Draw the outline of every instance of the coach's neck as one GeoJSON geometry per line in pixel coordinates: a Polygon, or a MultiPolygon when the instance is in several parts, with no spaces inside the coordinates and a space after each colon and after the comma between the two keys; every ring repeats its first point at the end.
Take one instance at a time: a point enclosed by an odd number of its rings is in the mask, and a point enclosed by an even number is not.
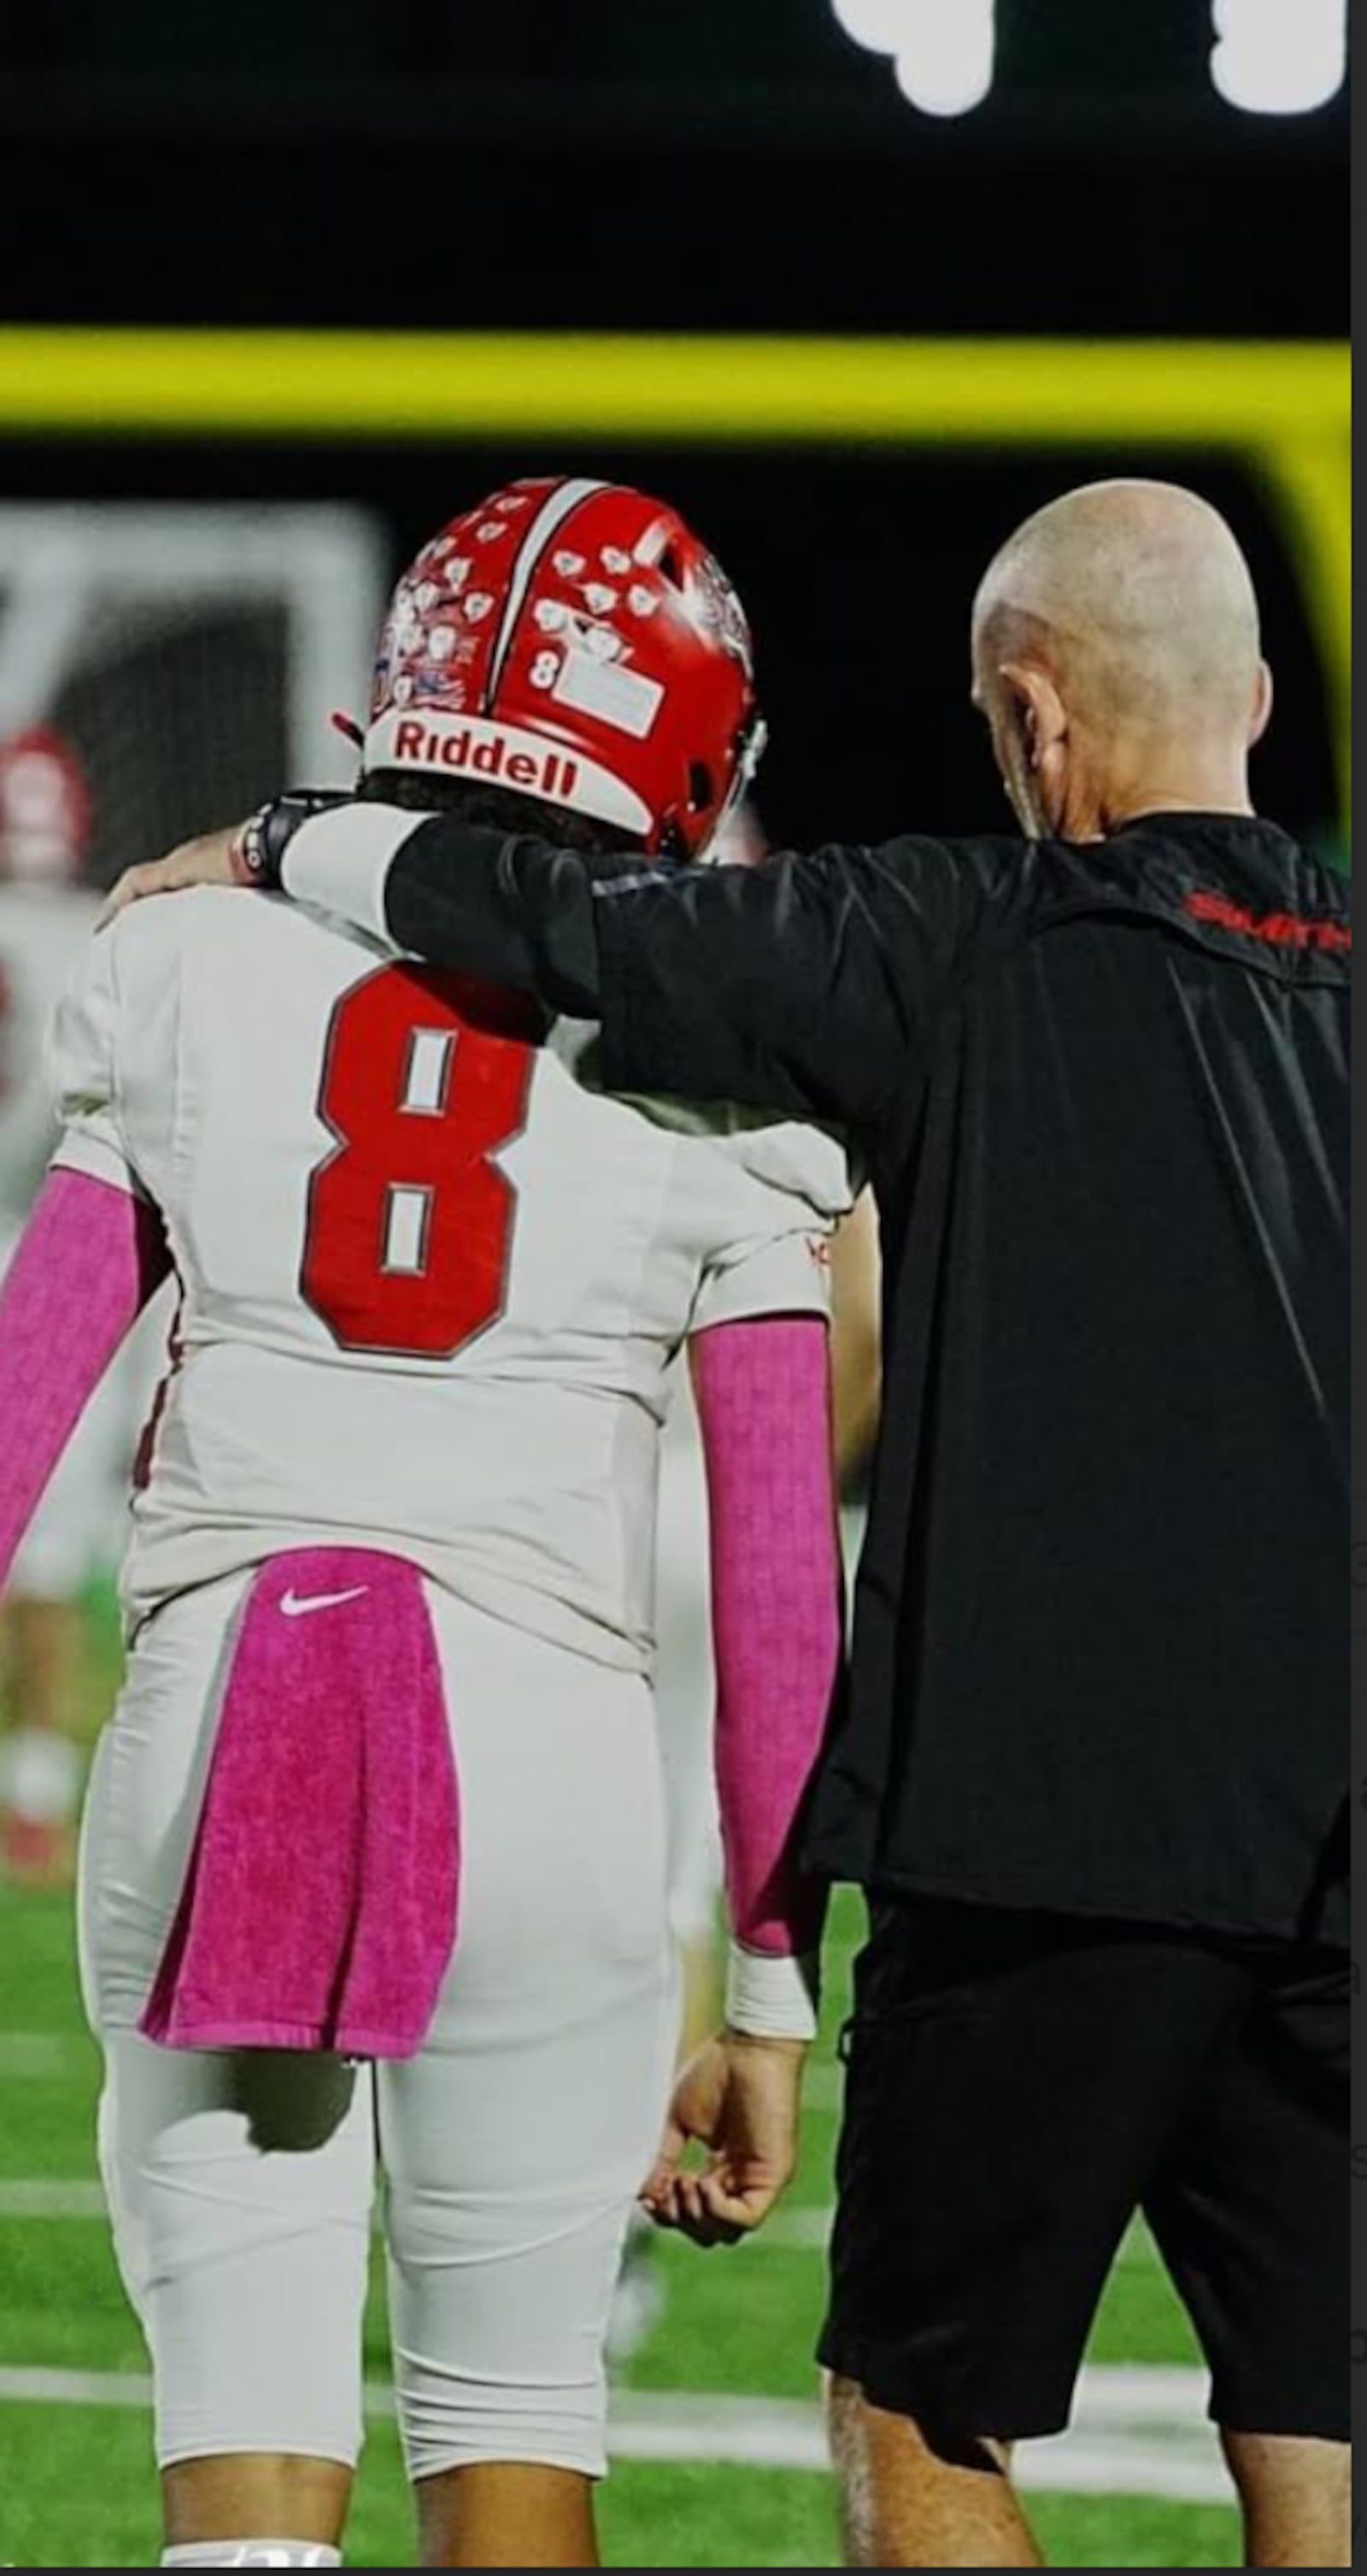
{"type": "Polygon", "coordinates": [[[1102,760],[1070,763],[1068,808],[1063,837],[1083,841],[1104,839],[1149,815],[1186,813],[1250,817],[1255,811],[1251,793],[1247,741],[1217,743],[1208,739],[1200,742],[1112,743],[1102,760]]]}

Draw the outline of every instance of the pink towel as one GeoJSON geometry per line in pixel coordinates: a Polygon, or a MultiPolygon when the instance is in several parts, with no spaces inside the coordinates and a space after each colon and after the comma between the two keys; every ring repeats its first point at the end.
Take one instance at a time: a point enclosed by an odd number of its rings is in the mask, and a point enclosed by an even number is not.
{"type": "Polygon", "coordinates": [[[249,1595],[227,1686],[199,1831],[177,1917],[141,2028],[147,2037],[176,2048],[323,2051],[362,2058],[411,2058],[426,2039],[457,1935],[460,1855],[459,1797],[438,1648],[419,1572],[395,1556],[328,1547],[275,1557],[261,1570],[249,1595]]]}

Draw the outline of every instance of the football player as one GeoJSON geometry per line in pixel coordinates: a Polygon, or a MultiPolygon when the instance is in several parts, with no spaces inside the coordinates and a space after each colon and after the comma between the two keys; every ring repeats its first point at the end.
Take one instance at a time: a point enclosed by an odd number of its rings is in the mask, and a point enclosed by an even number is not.
{"type": "MultiPolygon", "coordinates": [[[[791,2172],[803,2052],[812,2035],[820,1901],[792,1869],[792,1837],[841,1656],[827,1347],[828,1233],[850,1201],[843,1153],[831,1139],[759,1116],[615,1103],[595,1088],[593,1034],[398,959],[326,917],[206,895],[133,913],[95,944],[60,1013],[56,1051],[66,1131],[0,1308],[0,1402],[16,1427],[0,1482],[0,1570],[87,1386],[169,1260],[183,1299],[174,1370],[139,1497],[124,1587],[131,1646],[128,1687],[98,1756],[86,1828],[82,1913],[89,2008],[107,2058],[100,2147],[123,2273],[153,2350],[169,2564],[338,2563],[361,2430],[361,2326],[376,2165],[384,2169],[396,2386],[427,2565],[594,2565],[593,2483],[604,2467],[604,2333],[634,2203],[706,2242],[731,2241],[760,2221],[791,2172]],[[336,1669],[373,1702],[398,1651],[367,1607],[379,1563],[411,1576],[433,1643],[462,1815],[459,1931],[416,2046],[173,2049],[150,2014],[212,1868],[214,1805],[239,1758],[244,1666],[272,1674],[280,1732],[298,1741],[297,1672],[336,1669]],[[668,1369],[689,1346],[710,1478],[719,1780],[734,1931],[726,2030],[683,2074],[660,2148],[678,2018],[667,1910],[666,1821],[651,1690],[654,1502],[668,1369]]],[[[398,590],[380,651],[359,793],[686,859],[707,854],[761,746],[747,623],[724,574],[673,511],[632,491],[565,480],[516,484],[432,540],[398,590]]],[[[252,1890],[312,1868],[325,1910],[346,1858],[326,1751],[339,1714],[324,1695],[291,1800],[251,1799],[226,1902],[244,1949],[261,1946],[252,1890]]],[[[388,1763],[368,1772],[362,1812],[403,1838],[388,1763]]],[[[395,1941],[414,1912],[410,1882],[396,1891],[395,1941]]],[[[423,1778],[439,1816],[446,1775],[429,1761],[423,1778]]],[[[299,2012],[281,1992],[270,2031],[299,2012]]]]}

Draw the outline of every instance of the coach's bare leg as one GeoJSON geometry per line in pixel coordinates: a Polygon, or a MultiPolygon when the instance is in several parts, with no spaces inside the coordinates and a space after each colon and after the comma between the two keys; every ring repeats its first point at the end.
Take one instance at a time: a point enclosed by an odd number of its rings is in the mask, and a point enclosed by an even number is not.
{"type": "Polygon", "coordinates": [[[946,2458],[910,2419],[875,2408],[853,2382],[833,2381],[829,2401],[833,2447],[844,2498],[847,2564],[857,2567],[1036,2567],[1044,2563],[1011,2487],[1009,2445],[983,2440],[980,2467],[964,2456],[946,2458]]]}
{"type": "Polygon", "coordinates": [[[417,2488],[423,2566],[459,2568],[600,2567],[594,2507],[594,2482],[579,2473],[531,2465],[488,2463],[471,2466],[423,2480],[417,2488]]]}
{"type": "Polygon", "coordinates": [[[288,2455],[240,2454],[208,2458],[175,2466],[162,2474],[167,2547],[176,2548],[270,2537],[339,2551],[343,2544],[354,2474],[340,2463],[288,2455]]]}
{"type": "Polygon", "coordinates": [[[1351,2454],[1346,2442],[1226,2433],[1223,2444],[1244,2511],[1247,2567],[1347,2568],[1352,2562],[1351,2454]]]}

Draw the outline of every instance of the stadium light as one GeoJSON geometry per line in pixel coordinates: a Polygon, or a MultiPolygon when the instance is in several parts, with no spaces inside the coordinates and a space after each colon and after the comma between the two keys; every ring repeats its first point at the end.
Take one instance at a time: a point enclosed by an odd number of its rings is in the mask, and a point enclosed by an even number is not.
{"type": "Polygon", "coordinates": [[[939,117],[956,117],[970,112],[985,101],[993,86],[996,50],[996,0],[831,0],[835,16],[847,33],[866,49],[892,56],[901,93],[923,113],[939,117]]]}
{"type": "Polygon", "coordinates": [[[1214,0],[1214,24],[1217,40],[1212,57],[1212,75],[1216,89],[1230,105],[1250,113],[1269,115],[1306,115],[1332,102],[1347,79],[1349,0],[1214,0]]]}
{"type": "Polygon", "coordinates": [[[857,43],[869,50],[886,54],[895,54],[901,42],[909,12],[909,0],[831,0],[837,21],[857,43]]]}

